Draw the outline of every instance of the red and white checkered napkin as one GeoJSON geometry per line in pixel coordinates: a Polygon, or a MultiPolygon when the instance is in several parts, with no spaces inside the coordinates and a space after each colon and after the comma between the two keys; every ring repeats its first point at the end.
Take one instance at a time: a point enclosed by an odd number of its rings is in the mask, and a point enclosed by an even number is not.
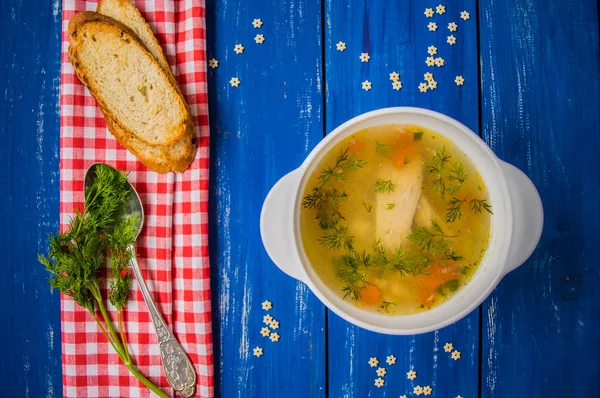
{"type": "MultiPolygon", "coordinates": [[[[183,174],[158,174],[145,168],[108,133],[102,114],[95,101],[77,78],[67,58],[68,41],[67,24],[76,11],[95,10],[97,1],[63,0],[62,30],[61,117],[60,202],[61,230],[66,228],[74,211],[83,205],[84,172],[92,162],[104,162],[129,173],[129,179],[140,194],[145,210],[145,227],[138,241],[137,252],[141,268],[145,271],[149,287],[164,317],[188,353],[198,372],[197,395],[204,397],[213,397],[213,368],[208,243],[208,214],[209,144],[206,81],[205,12],[204,0],[133,0],[150,24],[163,46],[189,104],[195,123],[199,149],[191,168],[183,174]]],[[[150,393],[121,363],[90,315],[70,298],[63,295],[61,303],[64,397],[148,397],[150,393]]],[[[128,342],[134,360],[142,372],[165,391],[171,390],[164,376],[153,325],[135,281],[125,316],[128,342]]]]}

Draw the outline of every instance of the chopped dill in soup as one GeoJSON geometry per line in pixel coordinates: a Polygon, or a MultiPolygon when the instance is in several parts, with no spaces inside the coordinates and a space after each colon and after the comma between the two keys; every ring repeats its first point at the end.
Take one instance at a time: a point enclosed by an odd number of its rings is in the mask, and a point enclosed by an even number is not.
{"type": "Polygon", "coordinates": [[[429,309],[446,300],[466,284],[480,263],[488,245],[492,208],[485,185],[469,158],[455,145],[443,136],[418,126],[406,125],[379,125],[358,132],[341,141],[325,155],[309,179],[303,197],[301,213],[301,231],[304,248],[311,265],[324,283],[357,307],[392,315],[405,315],[429,309]]]}

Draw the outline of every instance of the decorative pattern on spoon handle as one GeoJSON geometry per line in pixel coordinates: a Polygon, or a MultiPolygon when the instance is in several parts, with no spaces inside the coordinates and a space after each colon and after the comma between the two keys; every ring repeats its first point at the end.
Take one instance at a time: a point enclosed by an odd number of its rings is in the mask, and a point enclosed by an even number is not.
{"type": "Polygon", "coordinates": [[[165,375],[169,383],[182,397],[186,398],[194,396],[197,377],[194,366],[181,345],[176,339],[170,330],[156,306],[147,287],[135,256],[131,259],[131,265],[138,281],[139,286],[152,319],[157,335],[165,375]]]}

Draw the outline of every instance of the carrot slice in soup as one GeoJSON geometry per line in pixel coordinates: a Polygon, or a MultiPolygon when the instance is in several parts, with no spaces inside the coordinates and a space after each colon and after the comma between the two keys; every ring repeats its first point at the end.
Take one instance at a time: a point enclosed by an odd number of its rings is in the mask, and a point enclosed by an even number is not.
{"type": "Polygon", "coordinates": [[[360,292],[361,297],[364,303],[368,305],[378,305],[381,300],[381,292],[379,288],[375,285],[371,284],[367,284],[360,292]]]}

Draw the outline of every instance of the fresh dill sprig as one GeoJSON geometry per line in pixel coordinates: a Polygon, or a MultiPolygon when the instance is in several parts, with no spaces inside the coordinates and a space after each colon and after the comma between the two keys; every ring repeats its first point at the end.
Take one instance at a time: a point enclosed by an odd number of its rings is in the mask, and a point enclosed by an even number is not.
{"type": "Polygon", "coordinates": [[[390,210],[394,209],[395,208],[395,204],[393,203],[388,203],[385,208],[385,209],[389,211],[390,210]]]}
{"type": "Polygon", "coordinates": [[[437,221],[433,220],[431,222],[431,230],[425,227],[421,226],[416,227],[414,232],[409,235],[407,239],[414,243],[423,250],[430,251],[434,254],[444,253],[450,248],[447,239],[456,237],[458,235],[447,235],[445,234],[437,221]]]}
{"type": "MultiPolygon", "coordinates": [[[[462,217],[462,212],[461,207],[468,199],[461,199],[454,196],[448,203],[447,211],[446,216],[446,222],[451,223],[462,217]]],[[[481,200],[479,199],[471,199],[468,203],[469,209],[475,214],[480,214],[482,211],[482,209],[492,214],[491,206],[486,199],[481,200]]]]}
{"type": "Polygon", "coordinates": [[[428,259],[420,253],[413,251],[405,251],[402,247],[398,248],[392,256],[389,256],[381,241],[382,240],[377,240],[373,247],[375,253],[374,256],[374,264],[380,273],[380,277],[384,276],[385,272],[390,271],[397,271],[402,275],[409,274],[416,275],[421,273],[430,265],[428,259]]]}
{"type": "Polygon", "coordinates": [[[109,239],[110,243],[109,251],[110,265],[110,284],[109,299],[112,305],[118,308],[122,308],[126,305],[131,285],[132,276],[128,271],[130,261],[135,255],[129,246],[134,242],[139,226],[139,215],[134,215],[127,218],[115,226],[109,239]]]}
{"type": "Polygon", "coordinates": [[[468,174],[466,172],[462,163],[455,162],[451,162],[451,166],[448,175],[448,180],[457,183],[449,189],[449,193],[453,195],[457,191],[462,187],[468,178],[468,174]]]}
{"type": "Polygon", "coordinates": [[[447,152],[444,146],[441,151],[436,151],[433,158],[432,162],[428,167],[433,179],[432,182],[434,187],[434,191],[439,194],[444,198],[446,193],[453,195],[457,193],[459,189],[463,186],[468,177],[466,172],[462,163],[454,162],[450,162],[451,156],[447,152]]]}
{"type": "Polygon", "coordinates": [[[447,211],[446,216],[446,223],[451,223],[462,217],[461,207],[464,202],[465,204],[465,200],[454,197],[448,203],[447,211]]]}
{"type": "Polygon", "coordinates": [[[343,247],[349,250],[354,250],[354,236],[348,235],[347,227],[332,227],[327,230],[322,237],[317,240],[325,247],[331,249],[339,250],[343,247]]]}
{"type": "Polygon", "coordinates": [[[457,253],[453,250],[446,252],[442,258],[442,259],[456,261],[460,261],[464,259],[464,257],[460,255],[456,254],[457,253]]]}
{"type": "Polygon", "coordinates": [[[444,197],[446,189],[445,179],[444,178],[446,166],[451,156],[446,153],[446,149],[444,146],[441,151],[436,151],[433,158],[432,163],[428,166],[431,174],[433,174],[433,179],[434,191],[441,194],[443,198],[444,197]]]}
{"type": "Polygon", "coordinates": [[[317,219],[321,229],[326,229],[334,227],[344,218],[338,210],[342,202],[347,199],[348,196],[346,192],[342,192],[335,188],[325,187],[314,187],[312,192],[303,197],[302,206],[308,209],[316,209],[316,214],[315,219],[317,219]]]}
{"type": "Polygon", "coordinates": [[[121,360],[141,382],[159,396],[165,398],[170,397],[144,376],[134,365],[127,346],[122,321],[122,313],[125,308],[131,284],[131,277],[127,271],[129,262],[133,255],[128,248],[135,243],[139,220],[136,216],[125,217],[126,204],[131,191],[126,175],[102,163],[95,168],[95,181],[84,193],[85,207],[84,212],[77,212],[66,232],[50,237],[49,243],[50,249],[48,255],[38,255],[38,260],[50,274],[48,280],[51,286],[66,295],[71,296],[81,307],[86,308],[121,360]],[[102,282],[100,275],[101,268],[105,266],[108,258],[112,261],[109,276],[110,289],[108,294],[110,301],[116,308],[118,320],[118,332],[115,328],[109,316],[101,291],[102,282]]]}
{"type": "Polygon", "coordinates": [[[375,184],[375,190],[378,194],[379,193],[389,194],[395,191],[395,186],[392,182],[391,180],[386,180],[378,179],[375,184]]]}
{"type": "Polygon", "coordinates": [[[359,159],[355,159],[354,155],[349,155],[349,147],[344,150],[342,150],[333,167],[327,167],[322,170],[320,174],[319,179],[321,186],[325,185],[333,179],[339,181],[343,181],[347,178],[344,173],[346,171],[352,170],[356,171],[362,168],[366,165],[365,161],[359,159]]]}
{"type": "Polygon", "coordinates": [[[486,211],[491,214],[493,214],[492,211],[491,206],[487,201],[486,199],[481,200],[479,199],[472,199],[469,203],[469,208],[476,214],[480,214],[482,211],[482,209],[486,211]]]}
{"type": "Polygon", "coordinates": [[[372,211],[373,205],[369,203],[368,204],[364,202],[363,201],[363,205],[366,211],[369,213],[372,211]]]}
{"type": "Polygon", "coordinates": [[[360,299],[360,290],[366,286],[366,269],[370,267],[372,264],[371,256],[365,252],[359,253],[354,250],[351,250],[347,253],[342,255],[337,262],[336,275],[346,282],[342,289],[344,299],[349,298],[356,301],[360,299]]]}
{"type": "Polygon", "coordinates": [[[378,141],[376,141],[376,153],[380,156],[386,158],[390,155],[391,151],[391,149],[389,145],[387,144],[383,144],[378,141]]]}

